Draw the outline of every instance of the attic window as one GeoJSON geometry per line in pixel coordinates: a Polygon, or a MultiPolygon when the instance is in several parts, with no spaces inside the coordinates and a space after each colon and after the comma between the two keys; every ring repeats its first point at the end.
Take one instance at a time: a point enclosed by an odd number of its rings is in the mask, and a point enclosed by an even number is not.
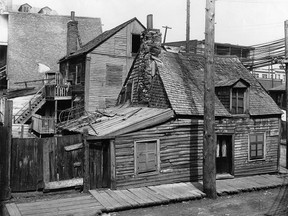
{"type": "Polygon", "coordinates": [[[218,86],[215,91],[218,98],[227,110],[231,112],[233,114],[244,114],[248,108],[249,102],[249,84],[244,81],[245,82],[239,81],[236,82],[230,86],[218,86]]]}
{"type": "Polygon", "coordinates": [[[141,39],[140,35],[138,34],[132,34],[132,53],[134,54],[138,53],[139,49],[140,49],[141,39]]]}

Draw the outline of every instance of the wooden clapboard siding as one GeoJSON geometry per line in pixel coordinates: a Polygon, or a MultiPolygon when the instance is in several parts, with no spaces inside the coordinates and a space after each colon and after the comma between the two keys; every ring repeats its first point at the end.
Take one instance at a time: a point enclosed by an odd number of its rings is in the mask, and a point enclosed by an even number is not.
{"type": "Polygon", "coordinates": [[[144,186],[151,185],[187,181],[198,180],[202,167],[202,140],[201,138],[202,134],[198,134],[199,130],[202,131],[198,124],[197,120],[182,119],[173,121],[151,128],[121,136],[115,140],[116,161],[116,182],[117,188],[122,188],[146,185],[144,186]],[[142,174],[136,175],[134,169],[134,141],[148,140],[159,139],[160,141],[160,171],[153,174],[142,174]]]}
{"type": "MultiPolygon", "coordinates": [[[[191,119],[177,119],[154,127],[120,136],[115,139],[116,175],[116,188],[127,188],[177,182],[196,181],[202,178],[203,150],[203,120],[191,119]],[[134,165],[134,141],[147,140],[152,140],[155,139],[160,139],[160,171],[153,173],[136,175],[134,165]]],[[[246,117],[244,118],[233,118],[217,120],[215,130],[218,135],[224,134],[229,135],[233,135],[233,156],[234,160],[233,162],[234,168],[233,172],[235,176],[252,175],[277,172],[277,163],[279,137],[277,131],[279,131],[279,118],[267,118],[251,119],[246,117]],[[248,156],[248,144],[249,140],[248,138],[250,133],[263,133],[266,132],[266,155],[265,160],[249,161],[248,156]]]]}
{"type": "Polygon", "coordinates": [[[123,83],[133,62],[134,58],[131,52],[132,38],[132,34],[140,34],[144,29],[138,22],[134,21],[118,32],[93,50],[91,52],[90,70],[89,97],[88,101],[89,101],[88,109],[93,112],[97,108],[102,108],[116,104],[115,103],[123,83]],[[118,66],[122,66],[123,68],[121,76],[122,78],[122,83],[119,85],[111,86],[106,84],[107,68],[107,64],[118,66]]]}
{"type": "Polygon", "coordinates": [[[278,151],[279,135],[270,134],[271,130],[278,130],[280,133],[279,122],[279,118],[262,118],[260,119],[250,119],[242,120],[244,119],[234,120],[236,124],[235,131],[235,149],[234,158],[235,168],[234,172],[235,176],[264,173],[275,172],[277,171],[278,151]],[[249,161],[248,155],[249,147],[249,143],[248,138],[250,133],[266,133],[266,156],[265,160],[249,161]]]}

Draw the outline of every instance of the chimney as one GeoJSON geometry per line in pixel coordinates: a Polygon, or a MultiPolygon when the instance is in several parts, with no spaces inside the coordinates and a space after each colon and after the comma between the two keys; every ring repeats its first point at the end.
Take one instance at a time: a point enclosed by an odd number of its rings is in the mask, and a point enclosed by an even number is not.
{"type": "Polygon", "coordinates": [[[147,15],[147,29],[144,33],[143,38],[144,47],[146,47],[145,49],[149,51],[152,56],[158,57],[158,56],[161,52],[161,34],[159,29],[153,29],[153,16],[154,15],[151,14],[147,15]]]}
{"type": "Polygon", "coordinates": [[[69,54],[76,52],[77,50],[78,32],[78,21],[75,21],[75,12],[73,11],[71,11],[71,19],[67,24],[67,55],[71,55],[69,54]]]}
{"type": "Polygon", "coordinates": [[[147,30],[153,29],[153,16],[154,15],[151,14],[147,15],[147,30]]]}

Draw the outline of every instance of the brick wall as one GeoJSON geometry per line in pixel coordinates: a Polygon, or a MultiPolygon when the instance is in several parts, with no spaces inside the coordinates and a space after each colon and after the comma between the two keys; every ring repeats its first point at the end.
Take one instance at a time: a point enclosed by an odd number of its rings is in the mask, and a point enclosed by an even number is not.
{"type": "MultiPolygon", "coordinates": [[[[70,16],[63,16],[49,15],[25,13],[9,13],[8,46],[8,52],[7,50],[8,57],[7,61],[8,69],[9,89],[20,87],[14,84],[15,82],[39,79],[43,78],[45,74],[38,73],[37,63],[42,63],[50,67],[52,71],[58,71],[59,67],[57,63],[59,59],[66,55],[67,37],[67,24],[70,19],[70,16]]],[[[81,39],[83,43],[86,43],[94,38],[102,32],[101,21],[99,18],[92,18],[76,17],[81,39]]]]}

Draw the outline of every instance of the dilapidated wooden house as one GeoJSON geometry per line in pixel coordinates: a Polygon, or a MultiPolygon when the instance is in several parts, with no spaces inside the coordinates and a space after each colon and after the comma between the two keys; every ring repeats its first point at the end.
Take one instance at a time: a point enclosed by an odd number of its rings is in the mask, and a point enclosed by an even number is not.
{"type": "Polygon", "coordinates": [[[83,107],[85,104],[85,110],[89,111],[93,111],[97,108],[103,108],[115,105],[118,94],[120,90],[140,46],[140,34],[146,28],[138,21],[137,17],[130,20],[110,30],[104,32],[86,44],[79,50],[74,49],[63,58],[60,61],[60,71],[66,81],[71,82],[72,94],[75,104],[72,105],[76,107],[77,101],[83,107]]]}
{"type": "MultiPolygon", "coordinates": [[[[204,104],[204,56],[190,53],[171,53],[161,47],[161,36],[158,30],[151,29],[142,35],[143,40],[140,50],[131,68],[118,97],[118,103],[116,107],[97,112],[88,116],[84,116],[77,120],[63,123],[62,127],[63,131],[76,132],[82,132],[86,127],[89,135],[86,140],[90,147],[89,167],[90,165],[89,182],[91,188],[109,187],[114,188],[126,188],[167,183],[196,181],[202,178],[203,158],[203,126],[204,104]]],[[[215,115],[216,121],[215,126],[217,145],[216,165],[217,175],[224,174],[228,177],[234,177],[278,172],[279,162],[279,136],[281,111],[275,103],[258,82],[241,63],[237,57],[215,56],[215,63],[215,115]]]]}

